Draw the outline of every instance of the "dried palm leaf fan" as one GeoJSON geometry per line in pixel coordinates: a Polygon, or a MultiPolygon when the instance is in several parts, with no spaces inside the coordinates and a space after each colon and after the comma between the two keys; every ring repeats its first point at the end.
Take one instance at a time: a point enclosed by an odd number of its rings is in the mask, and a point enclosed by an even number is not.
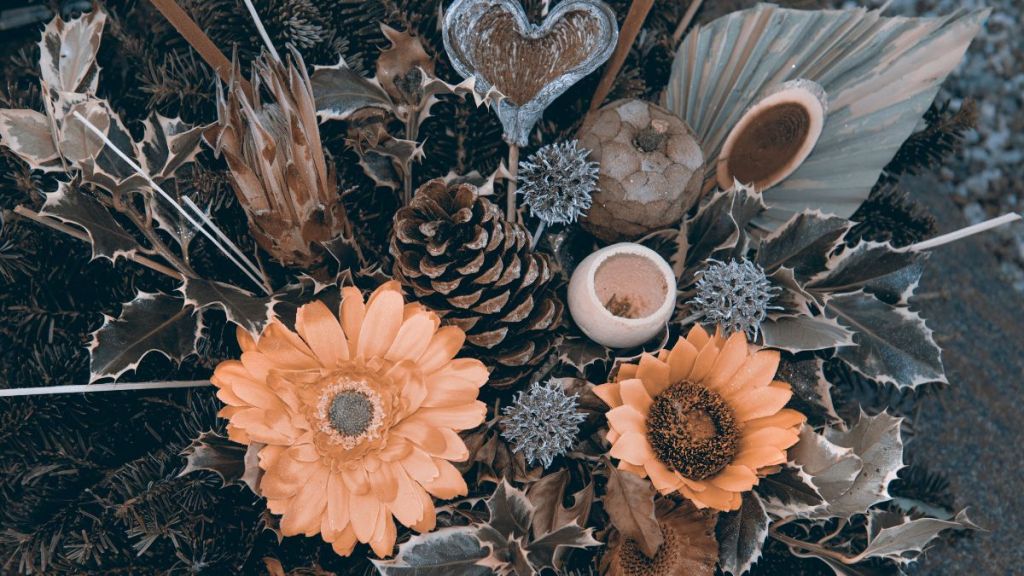
{"type": "MultiPolygon", "coordinates": [[[[990,11],[986,10],[960,11],[942,18],[883,17],[880,11],[858,9],[827,11],[798,11],[762,3],[754,8],[729,14],[691,32],[678,49],[664,105],[679,116],[695,131],[709,165],[718,160],[729,135],[752,106],[781,84],[801,78],[818,83],[828,95],[829,117],[813,150],[793,173],[763,194],[768,208],[754,223],[771,230],[806,208],[814,208],[848,218],[866,198],[881,172],[922,117],[948,73],[956,66],[990,11]]],[[[732,158],[726,166],[737,166],[732,158]]]]}
{"type": "Polygon", "coordinates": [[[286,63],[264,53],[253,65],[251,97],[236,80],[231,82],[227,92],[218,84],[218,123],[206,132],[205,137],[217,154],[223,154],[230,169],[232,186],[249,219],[251,231],[262,248],[283,264],[308,268],[317,264],[324,253],[323,244],[340,237],[351,238],[351,230],[338,190],[333,166],[326,162],[319,134],[313,91],[301,55],[293,49],[286,63]],[[264,102],[263,91],[271,97],[264,102]]]}

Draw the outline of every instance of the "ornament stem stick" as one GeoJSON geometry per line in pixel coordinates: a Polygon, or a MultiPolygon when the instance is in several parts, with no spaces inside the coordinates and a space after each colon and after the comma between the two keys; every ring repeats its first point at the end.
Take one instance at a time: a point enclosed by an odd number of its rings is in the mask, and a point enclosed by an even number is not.
{"type": "Polygon", "coordinates": [[[687,10],[677,26],[677,27],[673,35],[673,45],[678,45],[690,23],[692,22],[695,15],[702,3],[702,0],[692,0],[687,10]]]}
{"type": "Polygon", "coordinates": [[[259,276],[263,274],[262,270],[255,265],[211,220],[205,211],[201,210],[188,196],[182,196],[183,203],[187,206],[200,218],[202,222],[212,230],[218,237],[222,241],[239,257],[240,261],[248,267],[250,271],[259,276]]]}
{"type": "Polygon", "coordinates": [[[531,242],[531,249],[535,249],[537,245],[542,234],[546,227],[546,221],[541,220],[538,225],[532,237],[531,242]]]}
{"type": "Polygon", "coordinates": [[[910,246],[907,250],[914,251],[924,251],[950,243],[1015,221],[1021,220],[1022,216],[1017,213],[1009,213],[974,225],[968,226],[940,236],[910,246]]]}
{"type": "MultiPolygon", "coordinates": [[[[42,225],[58,231],[85,242],[91,241],[87,234],[20,205],[14,208],[15,213],[42,225]]],[[[181,273],[171,268],[140,254],[134,253],[125,256],[129,259],[145,267],[180,281],[185,278],[181,273]]]]}
{"type": "Polygon", "coordinates": [[[516,208],[516,194],[519,166],[519,145],[510,142],[508,160],[510,175],[508,179],[506,203],[507,201],[506,218],[511,222],[518,221],[518,214],[516,208]]]}
{"type": "Polygon", "coordinates": [[[627,57],[630,49],[640,31],[647,16],[653,4],[653,0],[634,0],[620,30],[617,44],[615,50],[611,56],[593,96],[589,107],[588,114],[600,107],[610,92],[615,80],[627,57]]]}
{"type": "Polygon", "coordinates": [[[171,389],[182,388],[203,387],[211,385],[210,380],[198,380],[194,381],[171,381],[149,382],[95,384],[51,386],[4,389],[0,391],[0,397],[28,396],[66,394],[94,392],[104,392],[138,390],[171,389]]]}
{"type": "Polygon", "coordinates": [[[162,198],[173,206],[194,228],[205,236],[234,264],[251,280],[259,286],[267,295],[271,293],[265,282],[261,280],[235,258],[233,254],[203,226],[154,181],[138,164],[111,142],[107,136],[90,122],[78,111],[74,111],[73,115],[87,128],[103,141],[105,145],[147,182],[162,198]]]}
{"type": "Polygon", "coordinates": [[[269,37],[257,12],[251,0],[243,0],[253,20],[261,38],[267,47],[271,55],[275,61],[280,62],[281,59],[269,37]]]}

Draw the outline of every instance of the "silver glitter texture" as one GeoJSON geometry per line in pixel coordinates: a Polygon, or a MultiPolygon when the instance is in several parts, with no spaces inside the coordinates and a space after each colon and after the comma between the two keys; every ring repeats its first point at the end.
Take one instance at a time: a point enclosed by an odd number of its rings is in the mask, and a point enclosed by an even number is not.
{"type": "Polygon", "coordinates": [[[524,203],[530,207],[531,214],[549,225],[560,223],[573,223],[591,207],[592,201],[591,195],[597,188],[599,163],[587,160],[590,150],[578,147],[578,141],[572,140],[560,143],[545,145],[519,164],[518,182],[524,203]]]}
{"type": "Polygon", "coordinates": [[[577,410],[578,398],[577,394],[567,395],[558,381],[550,380],[546,384],[534,383],[527,392],[519,392],[513,404],[502,410],[505,416],[503,436],[513,444],[515,452],[522,452],[530,464],[543,463],[545,468],[551,465],[554,458],[567,452],[574,445],[580,424],[586,417],[577,410]]]}
{"type": "Polygon", "coordinates": [[[708,259],[708,264],[697,283],[695,297],[688,302],[701,315],[703,324],[721,326],[726,334],[743,331],[752,339],[756,339],[769,310],[781,310],[779,306],[772,306],[771,302],[782,290],[768,281],[762,268],[750,260],[742,259],[726,263],[708,259]]]}

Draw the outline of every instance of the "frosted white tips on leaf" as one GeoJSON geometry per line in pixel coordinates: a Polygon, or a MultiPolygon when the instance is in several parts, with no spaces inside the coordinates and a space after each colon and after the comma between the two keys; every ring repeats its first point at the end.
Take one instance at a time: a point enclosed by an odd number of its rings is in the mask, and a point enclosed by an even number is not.
{"type": "Polygon", "coordinates": [[[737,181],[750,185],[760,191],[776,185],[796,170],[810,154],[822,133],[827,112],[827,97],[823,88],[815,82],[803,78],[783,83],[751,107],[741,118],[726,139],[718,159],[717,180],[720,187],[727,188],[737,181]]]}

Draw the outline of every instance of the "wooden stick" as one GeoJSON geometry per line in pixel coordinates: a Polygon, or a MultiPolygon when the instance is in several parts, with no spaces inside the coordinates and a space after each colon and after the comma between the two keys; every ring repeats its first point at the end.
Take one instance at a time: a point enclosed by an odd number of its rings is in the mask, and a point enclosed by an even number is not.
{"type": "Polygon", "coordinates": [[[654,0],[634,0],[620,30],[618,42],[593,96],[587,116],[601,106],[608,95],[633,43],[638,35],[649,12],[653,5],[654,0]]]}
{"type": "Polygon", "coordinates": [[[196,381],[176,381],[129,383],[118,383],[75,385],[49,386],[20,388],[13,388],[0,390],[0,397],[67,394],[78,393],[138,390],[172,389],[211,386],[210,380],[198,380],[196,381]]]}
{"type": "Polygon", "coordinates": [[[907,248],[911,251],[922,251],[927,250],[998,227],[1015,221],[1022,220],[1022,215],[1015,213],[1009,213],[974,225],[968,226],[934,238],[914,244],[907,248]]]}
{"type": "MultiPolygon", "coordinates": [[[[191,17],[179,6],[175,0],[151,0],[152,3],[179,33],[199,54],[204,61],[213,68],[224,83],[231,85],[232,81],[232,66],[230,60],[217,47],[209,37],[199,27],[191,17]]],[[[240,75],[236,75],[235,79],[252,102],[254,94],[251,83],[240,75]]]]}
{"type": "Polygon", "coordinates": [[[680,21],[673,35],[673,43],[676,47],[681,40],[686,30],[689,26],[702,3],[702,0],[692,0],[691,3],[683,17],[680,21]]]}
{"type": "Polygon", "coordinates": [[[519,155],[519,146],[513,143],[509,143],[509,154],[508,158],[510,175],[508,179],[506,204],[507,202],[506,217],[509,222],[518,222],[518,212],[516,208],[516,194],[518,173],[519,155]]]}
{"type": "MultiPolygon", "coordinates": [[[[13,209],[16,214],[85,242],[91,242],[88,234],[42,214],[33,211],[24,206],[19,205],[13,209]]],[[[184,280],[183,275],[173,269],[144,256],[134,253],[124,255],[128,259],[153,270],[178,280],[184,280]]]]}

